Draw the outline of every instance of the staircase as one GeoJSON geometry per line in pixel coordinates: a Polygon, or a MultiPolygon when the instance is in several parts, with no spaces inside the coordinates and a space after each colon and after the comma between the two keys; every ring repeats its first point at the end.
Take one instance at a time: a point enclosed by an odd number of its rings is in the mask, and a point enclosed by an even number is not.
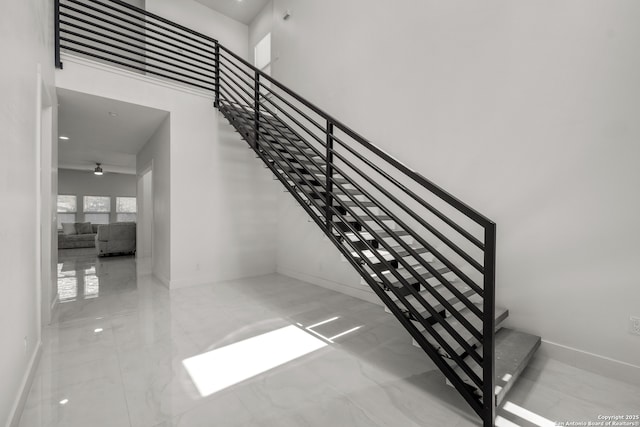
{"type": "Polygon", "coordinates": [[[214,104],[284,187],[360,275],[364,286],[370,287],[411,336],[414,344],[422,349],[482,420],[484,426],[494,426],[496,410],[540,344],[541,338],[503,327],[508,315],[508,309],[495,306],[495,279],[496,227],[492,221],[386,153],[354,131],[288,88],[257,69],[213,39],[118,0],[55,0],[56,66],[62,68],[60,52],[71,53],[209,92],[215,100],[214,104]]]}
{"type": "MultiPolygon", "coordinates": [[[[327,157],[311,147],[290,127],[278,117],[261,112],[257,135],[255,131],[255,111],[245,105],[220,100],[217,107],[242,136],[256,151],[261,159],[320,227],[326,229],[327,212],[330,212],[330,238],[343,255],[343,259],[351,263],[362,276],[362,284],[370,286],[384,300],[386,311],[396,315],[403,324],[409,323],[421,333],[419,338],[414,336],[413,345],[424,348],[431,358],[436,357],[445,362],[478,403],[483,403],[482,376],[483,335],[483,304],[475,289],[459,279],[452,270],[434,256],[426,246],[406,242],[412,233],[398,225],[403,222],[392,216],[386,215],[382,206],[348,177],[334,172],[331,179],[336,187],[331,205],[326,202],[327,157]],[[441,283],[437,277],[445,278],[441,283]],[[428,265],[421,265],[424,259],[428,265]]],[[[494,405],[499,406],[507,393],[540,345],[540,337],[501,327],[508,316],[507,308],[495,307],[493,318],[495,334],[494,405]]],[[[455,382],[448,375],[447,384],[455,386],[455,382]]]]}

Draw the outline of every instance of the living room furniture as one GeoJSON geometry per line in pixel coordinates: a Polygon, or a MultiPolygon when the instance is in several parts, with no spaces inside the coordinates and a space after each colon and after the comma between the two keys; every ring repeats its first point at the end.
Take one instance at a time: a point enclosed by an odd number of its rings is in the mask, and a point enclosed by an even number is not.
{"type": "Polygon", "coordinates": [[[96,237],[99,224],[93,224],[86,222],[88,223],[62,223],[63,229],[58,231],[58,249],[85,248],[90,248],[95,247],[95,237],[96,237]]]}
{"type": "Polygon", "coordinates": [[[104,256],[118,254],[130,254],[135,253],[136,247],[136,223],[132,222],[121,222],[104,225],[100,225],[95,239],[95,245],[97,249],[98,256],[104,256]]]}

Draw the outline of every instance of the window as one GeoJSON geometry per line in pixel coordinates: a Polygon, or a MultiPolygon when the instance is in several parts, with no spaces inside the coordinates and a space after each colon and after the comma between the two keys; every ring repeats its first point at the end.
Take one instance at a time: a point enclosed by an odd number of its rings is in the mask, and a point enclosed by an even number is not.
{"type": "Polygon", "coordinates": [[[85,217],[85,222],[90,222],[93,224],[108,224],[111,208],[111,198],[107,196],[84,196],[83,202],[85,217]]]}
{"type": "Polygon", "coordinates": [[[116,197],[116,204],[117,222],[136,222],[136,212],[137,214],[136,197],[116,197]]]}
{"type": "Polygon", "coordinates": [[[58,229],[62,229],[62,223],[76,223],[77,204],[77,200],[75,195],[57,195],[57,223],[58,229]]]}

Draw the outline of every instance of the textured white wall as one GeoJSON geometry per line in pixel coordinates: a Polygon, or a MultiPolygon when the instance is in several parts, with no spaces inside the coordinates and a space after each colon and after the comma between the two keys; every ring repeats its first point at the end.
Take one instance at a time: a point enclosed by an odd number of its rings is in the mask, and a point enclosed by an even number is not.
{"type": "Polygon", "coordinates": [[[137,174],[140,175],[152,166],[152,172],[150,176],[144,176],[143,179],[151,179],[151,183],[143,183],[142,208],[142,228],[137,232],[143,232],[143,240],[145,247],[142,254],[137,255],[149,258],[153,253],[151,269],[152,273],[166,284],[170,285],[171,271],[171,184],[170,153],[171,131],[171,119],[169,115],[161,124],[136,157],[137,165],[137,174]],[[152,249],[147,246],[153,244],[152,249]],[[151,215],[152,221],[148,222],[151,215]],[[147,192],[150,188],[152,193],[147,192]]]}
{"type": "MultiPolygon", "coordinates": [[[[273,50],[280,53],[272,68],[275,77],[372,140],[377,145],[498,222],[497,303],[509,307],[511,326],[541,335],[546,341],[640,367],[640,338],[627,333],[629,314],[640,315],[640,245],[640,192],[636,189],[640,180],[640,83],[640,2],[619,0],[605,2],[572,0],[525,2],[499,1],[490,2],[458,1],[448,2],[399,0],[391,5],[383,0],[312,0],[304,2],[275,0],[275,17],[290,9],[291,20],[274,19],[273,50]]],[[[318,237],[303,240],[280,227],[278,265],[304,274],[337,281],[349,279],[317,262],[333,256],[318,237]],[[300,252],[310,252],[317,249],[317,257],[299,257],[300,252]]],[[[287,201],[279,206],[290,221],[305,214],[287,201]]]]}
{"type": "Polygon", "coordinates": [[[261,40],[271,31],[273,23],[273,1],[268,1],[263,8],[253,20],[248,27],[248,38],[249,42],[248,47],[248,61],[252,64],[254,64],[254,48],[259,41],[261,40]]]}
{"type": "MultiPolygon", "coordinates": [[[[3,276],[0,280],[3,296],[0,301],[0,340],[2,346],[0,360],[0,425],[9,424],[17,407],[33,361],[37,361],[36,357],[40,340],[40,309],[37,256],[40,249],[37,245],[37,235],[40,231],[37,219],[41,218],[38,210],[37,179],[38,175],[37,148],[40,143],[37,114],[41,107],[37,98],[37,88],[42,85],[37,78],[39,63],[44,83],[52,97],[54,121],[57,113],[55,94],[53,88],[52,17],[52,2],[43,0],[26,0],[4,7],[0,16],[0,45],[4,58],[0,73],[0,126],[3,135],[0,144],[0,200],[4,208],[0,214],[0,267],[3,276]]],[[[50,192],[51,180],[55,181],[55,170],[45,160],[42,171],[44,178],[41,184],[43,193],[50,192]]],[[[55,157],[56,149],[41,150],[41,156],[55,157]]],[[[50,221],[42,223],[43,233],[50,232],[50,221]]],[[[49,195],[44,201],[44,207],[52,199],[49,195]]]]}

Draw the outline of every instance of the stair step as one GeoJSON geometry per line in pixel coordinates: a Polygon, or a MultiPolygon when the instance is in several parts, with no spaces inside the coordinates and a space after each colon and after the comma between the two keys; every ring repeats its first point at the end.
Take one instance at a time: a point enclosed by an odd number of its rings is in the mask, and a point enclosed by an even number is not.
{"type": "MultiPolygon", "coordinates": [[[[369,250],[364,250],[360,251],[352,251],[351,254],[353,257],[358,258],[365,257],[372,263],[376,264],[381,262],[377,256],[373,251],[369,250]]],[[[382,256],[382,258],[388,261],[392,261],[397,260],[397,257],[393,255],[388,251],[381,248],[376,250],[377,253],[382,256]]],[[[400,246],[390,247],[397,253],[398,257],[407,257],[412,255],[409,251],[405,249],[400,246]]],[[[423,247],[416,247],[412,249],[418,254],[428,253],[427,249],[423,247]]]]}
{"type": "Polygon", "coordinates": [[[383,221],[394,221],[392,217],[385,215],[378,215],[374,217],[366,215],[360,216],[356,218],[350,215],[340,215],[340,222],[347,222],[351,223],[366,222],[375,222],[376,220],[383,221]]]}
{"type": "MultiPolygon", "coordinates": [[[[281,160],[283,157],[288,159],[292,162],[299,163],[300,158],[310,162],[305,156],[305,154],[298,152],[289,153],[285,151],[280,150],[269,147],[261,147],[261,151],[265,152],[276,159],[281,160]]],[[[308,155],[319,165],[321,165],[322,160],[319,156],[315,155],[308,155]]]]}
{"type": "MultiPolygon", "coordinates": [[[[348,207],[356,208],[360,208],[359,207],[354,200],[341,200],[342,204],[343,204],[348,207]]],[[[377,208],[378,206],[374,203],[370,201],[359,201],[360,204],[365,207],[370,208],[377,208]]],[[[324,206],[325,202],[325,201],[320,199],[319,204],[324,206]]],[[[336,206],[340,206],[341,205],[334,201],[334,205],[336,206]]]]}
{"type": "MultiPolygon", "coordinates": [[[[414,274],[403,268],[399,268],[395,271],[411,285],[419,283],[419,281],[414,274]]],[[[434,277],[424,266],[413,266],[413,270],[421,277],[425,280],[433,279],[434,277]]],[[[399,279],[394,274],[387,270],[381,273],[392,286],[400,286],[401,284],[399,279]]],[[[438,273],[442,274],[448,281],[454,281],[457,277],[446,267],[442,267],[438,268],[434,267],[438,273]]],[[[372,274],[373,278],[381,284],[382,280],[378,278],[378,274],[372,274]]],[[[427,262],[432,262],[436,259],[435,258],[427,259],[427,262]]]]}
{"type": "MultiPolygon", "coordinates": [[[[528,364],[536,350],[540,347],[541,337],[505,328],[502,329],[495,333],[495,397],[497,407],[501,403],[504,398],[524,369],[528,364]]],[[[454,370],[459,377],[471,388],[477,390],[477,388],[460,367],[456,366],[454,370]]],[[[474,363],[470,363],[474,372],[481,378],[482,376],[482,370],[480,366],[474,363]]],[[[476,351],[482,355],[482,346],[476,351]]],[[[449,381],[446,382],[451,385],[449,381]]]]}
{"type": "MultiPolygon", "coordinates": [[[[439,293],[449,304],[455,307],[459,307],[464,304],[458,297],[451,292],[448,288],[441,284],[433,285],[433,289],[439,293]]],[[[426,302],[438,312],[444,311],[445,307],[427,290],[422,290],[420,294],[426,302]]],[[[456,281],[450,284],[457,289],[461,294],[468,298],[475,297],[476,293],[472,288],[460,281],[456,281]]],[[[425,319],[430,317],[429,313],[426,308],[419,303],[414,296],[411,295],[406,297],[407,302],[413,306],[425,319]]],[[[387,306],[384,311],[390,312],[387,306]]]]}
{"type": "MultiPolygon", "coordinates": [[[[361,237],[351,232],[345,233],[347,239],[352,242],[355,242],[363,240],[371,241],[375,241],[374,237],[371,233],[363,231],[364,232],[359,233],[361,237]]],[[[398,238],[405,237],[410,235],[407,231],[403,230],[398,230],[391,234],[385,231],[380,231],[374,230],[378,237],[383,239],[390,238],[398,238]]],[[[346,205],[348,206],[355,205],[355,202],[351,201],[346,205]]],[[[343,236],[336,235],[337,239],[338,238],[343,236]]],[[[364,203],[371,203],[373,202],[361,202],[364,203]]],[[[364,205],[368,206],[367,204],[364,205]]],[[[375,204],[372,205],[375,206],[375,204]]]]}
{"type": "MultiPolygon", "coordinates": [[[[458,332],[465,342],[474,348],[479,342],[475,336],[470,332],[454,317],[449,316],[446,320],[452,328],[458,332]]],[[[433,326],[435,332],[444,338],[457,355],[461,355],[465,352],[464,347],[447,332],[441,324],[438,323],[433,326]]],[[[471,324],[477,330],[482,331],[482,320],[476,316],[469,308],[465,308],[459,311],[471,324]]],[[[508,309],[500,307],[495,307],[495,331],[499,330],[508,316],[508,309]]],[[[452,358],[438,343],[430,334],[425,333],[425,337],[437,350],[443,357],[452,358]]],[[[418,322],[413,322],[423,333],[425,328],[418,322]]],[[[481,311],[482,309],[482,304],[475,304],[481,311]]],[[[413,340],[413,345],[419,347],[415,340],[413,340]]]]}
{"type": "Polygon", "coordinates": [[[266,145],[270,148],[280,151],[290,150],[296,152],[304,152],[312,156],[317,156],[316,152],[310,148],[302,144],[293,144],[279,140],[270,142],[270,144],[266,145]]]}

